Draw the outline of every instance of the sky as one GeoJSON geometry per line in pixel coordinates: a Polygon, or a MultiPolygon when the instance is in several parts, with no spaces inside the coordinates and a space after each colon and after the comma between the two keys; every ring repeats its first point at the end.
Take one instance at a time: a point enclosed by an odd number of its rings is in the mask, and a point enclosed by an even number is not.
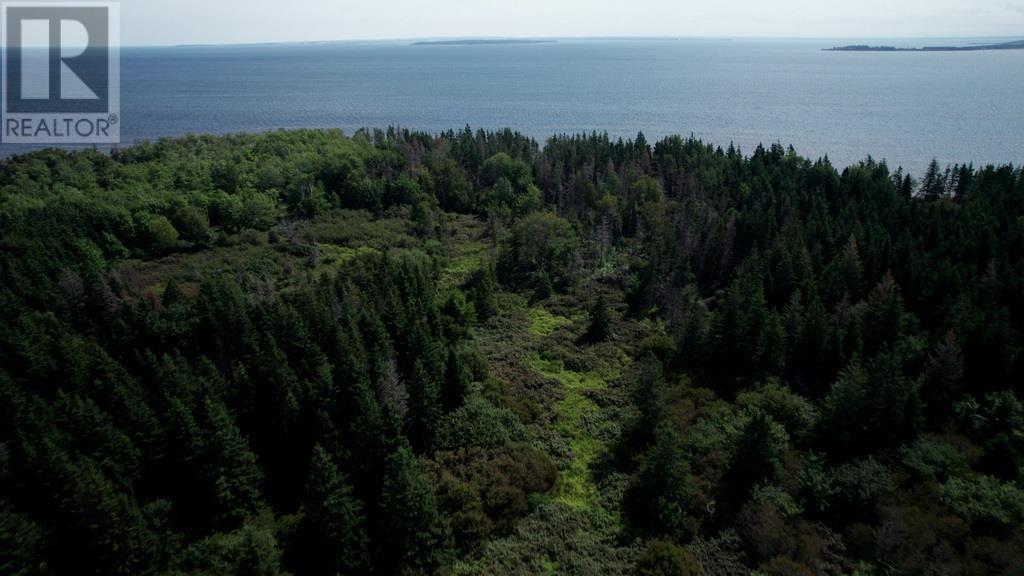
{"type": "Polygon", "coordinates": [[[467,37],[739,37],[844,38],[1024,37],[1024,0],[121,0],[123,45],[211,44],[467,37]]]}

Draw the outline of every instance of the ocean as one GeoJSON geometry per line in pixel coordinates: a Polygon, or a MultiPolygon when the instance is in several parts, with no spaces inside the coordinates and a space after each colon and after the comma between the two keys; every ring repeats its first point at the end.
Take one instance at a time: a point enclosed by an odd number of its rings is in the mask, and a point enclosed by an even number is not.
{"type": "MultiPolygon", "coordinates": [[[[920,174],[933,157],[944,163],[1024,163],[1024,51],[905,53],[826,52],[821,49],[856,42],[848,40],[790,40],[594,39],[535,44],[417,45],[409,41],[207,47],[125,48],[122,53],[122,145],[141,140],[195,133],[229,133],[305,127],[339,127],[349,132],[362,127],[399,126],[432,132],[463,128],[511,128],[542,140],[554,134],[598,131],[629,138],[642,131],[650,142],[667,134],[691,135],[724,147],[733,142],[748,154],[760,143],[793,145],[799,153],[813,159],[827,155],[840,168],[870,156],[920,174]]],[[[870,44],[935,45],[943,40],[871,40],[870,44]]],[[[0,147],[4,156],[26,149],[7,145],[0,147]]]]}

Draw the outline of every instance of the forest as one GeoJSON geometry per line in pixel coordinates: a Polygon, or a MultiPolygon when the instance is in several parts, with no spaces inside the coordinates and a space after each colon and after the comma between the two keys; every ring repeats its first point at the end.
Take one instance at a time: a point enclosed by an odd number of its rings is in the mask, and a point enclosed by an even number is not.
{"type": "Polygon", "coordinates": [[[498,574],[839,576],[1024,574],[1024,168],[1010,166],[891,167],[870,157],[843,170],[775,143],[745,153],[684,137],[613,139],[603,134],[560,135],[541,143],[509,130],[490,132],[466,128],[435,135],[405,130],[307,130],[165,139],[111,151],[40,151],[0,160],[0,573],[14,575],[494,575],[498,574]]]}

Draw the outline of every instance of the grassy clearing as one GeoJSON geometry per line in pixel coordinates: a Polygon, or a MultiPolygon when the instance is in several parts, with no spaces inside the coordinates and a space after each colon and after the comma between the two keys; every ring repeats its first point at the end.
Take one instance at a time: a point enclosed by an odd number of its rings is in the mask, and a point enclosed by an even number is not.
{"type": "Polygon", "coordinates": [[[532,512],[507,536],[488,542],[474,562],[463,562],[452,572],[457,575],[504,574],[571,574],[605,576],[630,573],[638,550],[619,541],[621,522],[616,482],[606,486],[595,472],[615,440],[619,415],[614,406],[620,389],[616,385],[631,363],[630,345],[641,340],[647,330],[636,323],[620,322],[616,331],[622,335],[618,342],[583,347],[576,342],[586,321],[585,305],[575,297],[557,297],[544,302],[544,307],[531,306],[526,296],[504,291],[498,295],[500,316],[475,332],[475,346],[486,353],[493,375],[505,382],[511,397],[528,399],[536,408],[536,415],[530,419],[536,442],[547,450],[560,467],[556,487],[548,496],[538,499],[532,512]]]}
{"type": "Polygon", "coordinates": [[[316,244],[319,260],[319,264],[318,269],[323,268],[327,268],[336,270],[340,268],[350,261],[363,254],[379,253],[377,249],[365,246],[354,247],[343,246],[339,246],[331,244],[318,243],[316,244]]]}
{"type": "Polygon", "coordinates": [[[412,235],[409,220],[402,214],[393,214],[378,218],[369,212],[357,210],[337,210],[318,216],[315,220],[296,222],[281,232],[292,241],[299,241],[310,244],[315,243],[352,247],[369,246],[382,251],[393,248],[408,248],[420,246],[421,241],[412,235]]]}
{"type": "Polygon", "coordinates": [[[125,282],[141,293],[159,293],[170,277],[182,282],[198,282],[214,273],[225,272],[234,274],[247,273],[271,281],[280,288],[292,283],[294,275],[300,271],[318,272],[337,269],[364,252],[422,248],[423,242],[409,234],[409,222],[399,214],[377,219],[367,211],[335,210],[311,220],[299,220],[283,223],[273,228],[278,240],[271,243],[268,233],[248,230],[240,234],[217,239],[218,245],[195,251],[181,251],[158,258],[133,258],[120,264],[117,269],[125,282]]]}
{"type": "Polygon", "coordinates": [[[543,337],[548,336],[560,329],[569,326],[573,323],[573,319],[562,316],[555,315],[541,307],[534,307],[529,309],[530,329],[533,334],[543,337]]]}
{"type": "Polygon", "coordinates": [[[447,287],[458,286],[489,259],[489,245],[483,239],[484,223],[471,216],[445,215],[448,221],[447,237],[444,244],[435,240],[424,240],[413,235],[403,213],[392,213],[379,218],[367,211],[335,210],[311,220],[298,220],[280,224],[273,230],[279,240],[271,243],[267,233],[250,232],[226,238],[223,244],[192,252],[181,251],[159,258],[137,258],[124,261],[118,269],[123,281],[141,293],[160,294],[168,279],[173,278],[184,283],[198,283],[214,272],[249,273],[272,281],[279,287],[289,286],[296,271],[306,271],[312,274],[337,271],[359,255],[389,251],[418,250],[446,257],[447,263],[442,272],[441,285],[447,287]]]}
{"type": "Polygon", "coordinates": [[[247,271],[269,275],[281,275],[280,270],[287,264],[291,262],[299,266],[300,259],[273,249],[267,245],[239,244],[238,245],[217,247],[193,253],[178,253],[157,259],[145,260],[134,259],[125,261],[119,265],[118,270],[123,281],[140,293],[152,292],[159,294],[169,278],[173,277],[182,282],[197,282],[217,271],[243,272],[247,271]]]}
{"type": "Polygon", "coordinates": [[[483,267],[486,261],[488,248],[483,242],[473,241],[464,243],[458,245],[456,254],[448,261],[442,272],[440,284],[444,287],[450,287],[457,286],[467,281],[473,273],[483,267]]]}
{"type": "MultiPolygon", "coordinates": [[[[600,486],[594,471],[615,440],[617,411],[607,409],[606,400],[616,396],[615,384],[631,362],[627,344],[639,337],[635,325],[620,326],[624,341],[583,347],[576,342],[587,319],[586,305],[578,296],[557,296],[540,305],[532,305],[524,294],[503,291],[497,295],[499,316],[474,330],[473,344],[487,359],[493,376],[504,383],[508,396],[531,408],[517,409],[537,443],[559,464],[559,474],[555,489],[546,497],[538,498],[532,513],[521,521],[513,533],[488,543],[474,561],[462,561],[453,573],[461,575],[494,574],[583,574],[599,576],[627,573],[634,562],[635,549],[619,545],[618,495],[600,486]]],[[[475,256],[488,257],[486,240],[463,227],[460,234],[466,236],[452,247],[441,281],[449,281],[475,269],[475,256]]]]}
{"type": "Polygon", "coordinates": [[[476,271],[485,265],[490,258],[490,245],[484,239],[486,231],[484,222],[472,216],[449,214],[445,214],[446,224],[445,239],[440,242],[446,262],[441,274],[440,283],[443,288],[455,287],[465,282],[476,271]]]}
{"type": "Polygon", "coordinates": [[[555,430],[568,439],[573,456],[571,466],[560,475],[558,494],[554,500],[575,509],[598,509],[602,507],[600,490],[592,478],[591,467],[606,447],[604,442],[595,436],[595,429],[604,417],[598,405],[588,397],[586,393],[606,389],[609,381],[618,376],[618,370],[579,372],[566,369],[561,361],[544,360],[539,357],[531,357],[528,363],[538,374],[561,383],[565,396],[554,405],[557,418],[555,430]]]}

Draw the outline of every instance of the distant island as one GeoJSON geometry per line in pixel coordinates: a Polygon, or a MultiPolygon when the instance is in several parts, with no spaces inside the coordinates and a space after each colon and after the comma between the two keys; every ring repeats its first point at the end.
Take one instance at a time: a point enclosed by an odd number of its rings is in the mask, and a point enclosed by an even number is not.
{"type": "Polygon", "coordinates": [[[905,48],[890,46],[852,45],[825,49],[825,51],[870,52],[949,52],[972,51],[999,50],[1017,50],[1024,49],[1024,40],[1010,42],[984,45],[958,46],[939,46],[916,48],[905,48]]]}
{"type": "Polygon", "coordinates": [[[464,39],[460,40],[421,41],[413,42],[413,45],[494,45],[508,45],[531,44],[543,44],[554,43],[557,41],[551,40],[515,39],[464,39]]]}

